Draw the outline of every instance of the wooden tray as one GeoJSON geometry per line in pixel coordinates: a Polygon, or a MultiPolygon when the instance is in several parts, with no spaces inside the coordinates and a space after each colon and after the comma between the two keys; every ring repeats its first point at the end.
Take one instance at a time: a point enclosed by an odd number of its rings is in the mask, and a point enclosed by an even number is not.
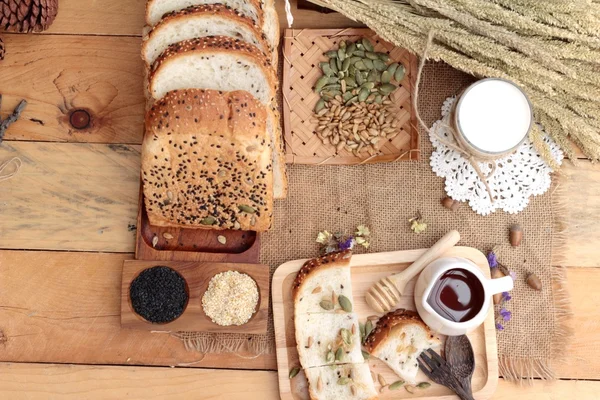
{"type": "MultiPolygon", "coordinates": [[[[298,271],[306,260],[296,260],[281,265],[274,274],[272,294],[280,395],[282,400],[297,399],[308,399],[307,382],[302,371],[294,380],[289,380],[289,372],[291,368],[299,366],[294,330],[292,293],[291,286],[298,271]]],[[[363,323],[368,316],[376,314],[366,304],[364,295],[371,285],[383,277],[402,270],[419,257],[426,250],[409,250],[374,254],[354,255],[351,260],[354,301],[354,309],[363,323]]],[[[494,322],[494,312],[490,311],[485,323],[469,335],[475,354],[476,366],[472,382],[474,397],[479,400],[490,398],[496,389],[498,378],[498,367],[496,337],[494,322]]],[[[432,386],[428,389],[418,390],[413,396],[404,390],[393,391],[385,390],[380,399],[416,398],[429,400],[438,399],[454,400],[458,398],[448,389],[432,382],[432,386]]],[[[480,267],[485,276],[489,277],[489,269],[486,257],[478,250],[467,247],[455,247],[444,255],[468,258],[480,267]]],[[[371,356],[368,363],[372,371],[382,374],[389,384],[400,379],[383,363],[371,356]]],[[[415,278],[407,286],[399,307],[415,310],[413,296],[415,278]]],[[[424,374],[420,371],[418,381],[428,381],[424,374]]],[[[381,386],[376,382],[377,390],[381,386]]]]}
{"type": "Polygon", "coordinates": [[[253,264],[212,263],[164,261],[157,262],[151,261],[125,260],[123,266],[122,279],[121,310],[121,327],[149,330],[195,331],[245,333],[252,334],[262,334],[267,333],[269,288],[269,267],[265,265],[253,264]],[[180,317],[170,323],[162,324],[151,324],[138,315],[132,308],[129,296],[129,289],[132,281],[144,270],[158,265],[170,267],[180,273],[186,281],[188,290],[188,303],[184,312],[180,317]],[[223,327],[212,322],[205,314],[202,307],[201,301],[210,280],[215,274],[229,270],[233,270],[245,273],[254,279],[259,289],[259,301],[257,305],[257,310],[248,323],[240,326],[233,326],[223,327]]]}
{"type": "Polygon", "coordinates": [[[250,231],[230,230],[219,231],[213,230],[158,227],[150,224],[144,205],[143,190],[140,190],[137,225],[135,258],[139,260],[172,261],[200,261],[246,263],[259,263],[260,237],[258,233],[250,231]],[[226,245],[221,244],[217,239],[220,234],[226,238],[226,245]],[[158,238],[157,245],[153,246],[154,237],[158,238]]]}
{"type": "Polygon", "coordinates": [[[286,146],[286,159],[287,163],[310,164],[334,164],[351,165],[365,163],[385,162],[401,160],[418,160],[420,156],[419,145],[419,136],[415,114],[412,109],[412,94],[416,78],[417,58],[406,50],[384,41],[369,29],[347,28],[349,29],[289,29],[285,31],[283,66],[283,84],[282,88],[283,100],[284,134],[286,146]],[[356,157],[350,152],[343,150],[337,155],[334,146],[324,145],[314,132],[317,124],[310,119],[314,119],[313,111],[319,97],[313,90],[316,81],[323,74],[317,64],[327,59],[322,53],[336,48],[340,40],[349,40],[354,41],[361,37],[369,38],[378,52],[389,52],[391,59],[404,65],[406,69],[406,75],[399,89],[393,94],[393,99],[402,110],[398,117],[402,124],[401,133],[381,147],[382,155],[371,157],[366,153],[360,157],[356,157]]]}

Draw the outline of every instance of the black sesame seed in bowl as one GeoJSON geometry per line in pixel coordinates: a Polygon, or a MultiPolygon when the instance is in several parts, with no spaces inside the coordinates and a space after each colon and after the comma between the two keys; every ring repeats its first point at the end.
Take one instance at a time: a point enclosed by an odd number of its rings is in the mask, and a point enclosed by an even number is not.
{"type": "Polygon", "coordinates": [[[185,279],[176,271],[166,266],[156,266],[142,271],[133,281],[130,286],[130,299],[132,307],[136,313],[149,322],[158,324],[171,322],[181,316],[185,310],[189,298],[187,286],[185,279]]]}

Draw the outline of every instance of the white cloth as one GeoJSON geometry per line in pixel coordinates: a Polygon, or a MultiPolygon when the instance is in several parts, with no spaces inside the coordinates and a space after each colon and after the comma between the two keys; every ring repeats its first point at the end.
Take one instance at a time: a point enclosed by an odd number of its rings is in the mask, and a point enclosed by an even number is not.
{"type": "MultiPolygon", "coordinates": [[[[430,131],[430,139],[435,149],[431,155],[430,164],[434,172],[439,176],[445,179],[445,190],[452,199],[459,201],[466,201],[475,212],[482,215],[487,215],[500,209],[512,214],[520,212],[527,206],[532,195],[540,195],[546,192],[550,187],[552,169],[540,156],[528,138],[513,154],[494,161],[496,168],[493,174],[488,177],[488,183],[496,201],[491,202],[487,190],[470,163],[462,154],[440,142],[438,135],[451,143],[456,143],[453,136],[446,127],[449,123],[449,114],[456,97],[448,97],[442,107],[442,119],[435,122],[430,131]]],[[[563,153],[553,140],[544,131],[544,141],[550,146],[551,154],[560,166],[564,157],[563,153]]],[[[493,168],[492,163],[480,162],[479,166],[483,175],[487,176],[493,168]]]]}

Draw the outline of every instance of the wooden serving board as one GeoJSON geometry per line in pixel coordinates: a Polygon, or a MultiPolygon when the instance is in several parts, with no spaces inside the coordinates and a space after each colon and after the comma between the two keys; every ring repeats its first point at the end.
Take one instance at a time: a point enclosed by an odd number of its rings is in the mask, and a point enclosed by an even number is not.
{"type": "Polygon", "coordinates": [[[236,230],[218,230],[160,227],[151,225],[145,209],[143,191],[140,189],[137,225],[135,258],[139,260],[174,261],[196,261],[254,263],[259,263],[260,237],[257,232],[236,230]],[[225,244],[220,243],[217,238],[222,235],[227,239],[225,244]],[[159,240],[154,247],[152,244],[155,237],[159,240]]]}
{"type": "Polygon", "coordinates": [[[284,135],[286,147],[286,159],[287,163],[306,164],[324,164],[347,165],[405,160],[416,160],[420,159],[419,140],[416,117],[412,104],[412,95],[416,79],[417,65],[417,57],[406,50],[383,40],[373,30],[361,28],[348,28],[346,29],[287,29],[284,36],[283,79],[282,91],[283,101],[284,135]],[[337,155],[335,146],[323,144],[314,131],[317,126],[313,110],[320,96],[312,89],[322,73],[318,63],[328,59],[323,53],[333,49],[337,49],[341,40],[354,41],[363,37],[368,38],[374,45],[375,51],[388,53],[392,61],[401,63],[406,68],[406,74],[399,87],[390,98],[400,110],[396,117],[401,125],[399,134],[395,137],[379,144],[380,155],[371,156],[366,152],[357,157],[343,149],[337,155]]]}
{"type": "MultiPolygon", "coordinates": [[[[293,317],[292,284],[298,271],[306,260],[296,260],[281,265],[274,273],[272,295],[280,394],[282,400],[308,400],[307,381],[302,371],[293,380],[288,379],[290,369],[300,366],[297,355],[293,317]]],[[[354,309],[363,324],[368,316],[377,315],[366,303],[364,295],[373,283],[392,273],[401,271],[418,258],[426,250],[411,250],[359,255],[354,255],[351,260],[354,309]]],[[[498,366],[496,336],[493,310],[491,310],[483,325],[468,335],[474,349],[476,364],[472,384],[475,400],[490,399],[496,388],[498,379],[498,366]]],[[[448,389],[432,382],[431,388],[417,390],[415,394],[411,394],[403,389],[392,391],[385,389],[380,395],[380,399],[418,398],[428,400],[438,399],[454,400],[458,397],[448,389]]],[[[489,278],[489,269],[486,257],[478,250],[468,247],[455,247],[443,255],[468,258],[479,266],[484,274],[489,278]]],[[[372,357],[367,361],[372,372],[383,375],[388,385],[400,379],[382,362],[372,357]]],[[[415,310],[413,295],[416,278],[409,282],[398,307],[415,310]]],[[[420,370],[417,382],[430,381],[420,370]]],[[[375,386],[379,390],[380,386],[376,381],[375,386]]]]}
{"type": "Polygon", "coordinates": [[[266,265],[252,264],[213,263],[172,261],[153,261],[125,260],[123,266],[121,292],[121,327],[147,330],[224,332],[235,333],[262,334],[267,333],[268,315],[269,283],[270,268],[266,265]],[[182,315],[172,322],[163,324],[153,324],[145,320],[134,311],[130,301],[129,291],[132,281],[144,270],[155,266],[167,266],[178,272],[186,281],[188,292],[188,303],[182,315]],[[249,275],[257,284],[259,291],[259,299],[256,312],[246,324],[239,326],[229,326],[225,327],[215,324],[204,313],[201,302],[210,280],[215,274],[230,270],[236,271],[249,275]]]}

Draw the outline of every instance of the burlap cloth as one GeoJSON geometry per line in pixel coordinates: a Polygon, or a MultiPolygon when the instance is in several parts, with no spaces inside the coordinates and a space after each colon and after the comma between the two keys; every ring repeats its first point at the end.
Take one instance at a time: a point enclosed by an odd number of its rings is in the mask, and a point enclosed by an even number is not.
{"type": "MultiPolygon", "coordinates": [[[[313,257],[319,253],[315,240],[317,233],[323,230],[352,232],[360,223],[368,226],[372,231],[370,252],[425,248],[431,245],[450,229],[456,229],[463,235],[460,244],[475,247],[484,252],[498,245],[500,262],[518,275],[511,299],[505,306],[512,312],[512,320],[506,323],[504,331],[497,333],[501,375],[512,380],[522,377],[553,378],[549,362],[561,355],[567,333],[565,325],[569,310],[563,270],[551,265],[559,244],[557,185],[544,195],[532,198],[528,207],[518,215],[497,212],[487,217],[476,215],[466,204],[454,213],[442,207],[439,202],[445,195],[443,179],[435,176],[428,163],[432,149],[428,138],[421,136],[422,158],[419,162],[403,162],[346,167],[297,165],[289,166],[289,194],[286,200],[276,202],[273,230],[262,236],[261,262],[270,265],[273,271],[281,264],[289,260],[313,257]],[[512,249],[508,243],[508,229],[512,223],[519,223],[525,231],[522,246],[512,249]],[[410,230],[408,221],[419,211],[428,225],[426,232],[417,235],[410,230]],[[527,271],[536,273],[544,285],[541,292],[534,291],[524,282],[527,271]]],[[[420,110],[428,126],[440,117],[442,102],[474,79],[441,63],[430,63],[425,66],[420,95],[420,110]]],[[[271,320],[268,334],[259,336],[235,335],[212,335],[204,333],[179,333],[187,347],[202,352],[242,351],[243,358],[274,350],[274,334],[271,320]]]]}

